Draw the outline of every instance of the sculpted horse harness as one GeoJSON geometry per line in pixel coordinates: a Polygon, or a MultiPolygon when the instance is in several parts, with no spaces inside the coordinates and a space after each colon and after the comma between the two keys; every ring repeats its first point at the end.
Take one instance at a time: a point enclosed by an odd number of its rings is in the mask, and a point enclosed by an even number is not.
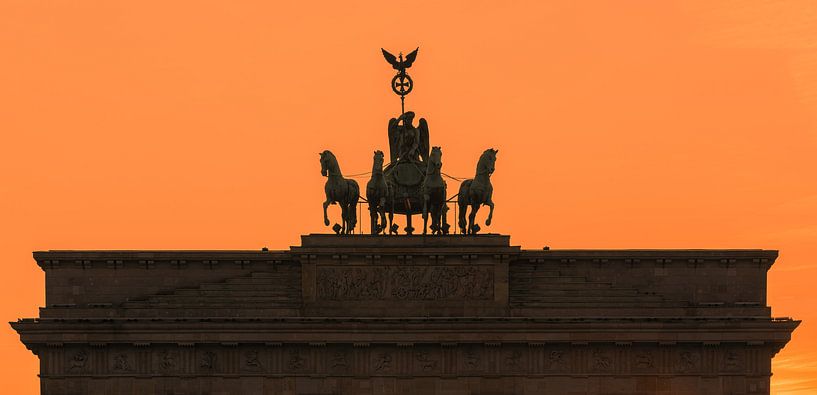
{"type": "MultiPolygon", "coordinates": [[[[397,57],[382,49],[384,57],[398,73],[392,80],[392,90],[401,97],[401,115],[388,121],[389,163],[384,165],[385,155],[381,150],[374,151],[371,178],[366,186],[366,198],[370,214],[370,234],[398,234],[399,227],[394,221],[394,213],[406,215],[405,234],[413,234],[412,215],[421,214],[423,218],[423,234],[427,234],[430,224],[431,234],[448,234],[450,227],[447,221],[447,185],[442,176],[442,148],[429,145],[429,129],[427,121],[421,117],[414,126],[415,113],[411,111],[404,111],[404,98],[413,89],[413,82],[406,71],[415,61],[418,50],[414,50],[404,59],[402,53],[397,57]]],[[[475,177],[461,182],[457,199],[460,211],[458,223],[461,234],[475,234],[481,229],[475,222],[476,213],[483,204],[489,206],[490,210],[485,225],[491,224],[494,207],[490,177],[493,173],[497,151],[491,148],[483,152],[478,161],[475,177]],[[471,211],[466,220],[466,211],[470,207],[471,211]]],[[[325,226],[330,224],[327,214],[328,205],[337,204],[341,207],[341,224],[335,224],[333,228],[337,234],[352,234],[357,222],[356,207],[360,195],[357,182],[343,177],[337,160],[329,150],[321,153],[321,173],[328,178],[325,187],[326,199],[323,205],[325,226]]]]}

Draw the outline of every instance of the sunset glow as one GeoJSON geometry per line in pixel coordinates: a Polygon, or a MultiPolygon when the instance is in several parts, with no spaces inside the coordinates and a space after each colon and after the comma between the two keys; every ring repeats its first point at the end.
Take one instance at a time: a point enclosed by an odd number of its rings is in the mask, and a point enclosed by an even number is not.
{"type": "MultiPolygon", "coordinates": [[[[608,1],[329,2],[211,1],[54,1],[0,0],[0,206],[1,236],[0,316],[7,321],[36,316],[44,301],[44,276],[30,255],[38,249],[286,249],[306,233],[331,232],[322,222],[323,185],[317,153],[330,148],[346,174],[369,172],[374,149],[387,150],[386,122],[400,113],[400,101],[388,87],[394,72],[382,58],[380,47],[395,53],[421,47],[411,73],[415,86],[405,106],[430,122],[431,144],[442,147],[444,173],[471,178],[480,153],[488,147],[499,148],[493,179],[496,214],[487,231],[512,235],[511,243],[528,248],[757,248],[781,250],[769,274],[769,300],[774,316],[804,320],[787,346],[773,360],[772,394],[817,394],[817,70],[817,2],[796,0],[608,1]]],[[[7,324],[0,332],[0,379],[7,394],[38,394],[38,361],[7,324]]]]}

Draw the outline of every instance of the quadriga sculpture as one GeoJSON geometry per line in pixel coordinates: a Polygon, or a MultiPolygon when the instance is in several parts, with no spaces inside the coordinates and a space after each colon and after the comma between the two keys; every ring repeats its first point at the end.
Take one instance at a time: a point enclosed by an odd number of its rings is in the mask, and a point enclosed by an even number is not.
{"type": "Polygon", "coordinates": [[[492,196],[493,188],[490,182],[490,176],[494,172],[497,150],[491,148],[484,151],[480,157],[476,169],[476,174],[474,178],[463,181],[460,186],[458,198],[459,212],[459,227],[462,234],[476,234],[479,230],[479,226],[474,223],[476,215],[481,205],[487,205],[491,209],[485,222],[486,226],[490,226],[494,209],[494,204],[492,200],[492,196]],[[471,210],[466,223],[466,211],[469,205],[471,210]]]}
{"type": "MultiPolygon", "coordinates": [[[[372,176],[367,184],[366,193],[366,200],[368,201],[371,223],[371,234],[378,234],[386,230],[386,217],[387,199],[388,201],[388,207],[393,207],[393,197],[391,193],[392,189],[389,186],[383,173],[384,153],[379,150],[374,151],[372,172],[372,176]],[[378,223],[378,216],[380,220],[378,223]]],[[[391,226],[393,219],[393,210],[389,208],[389,226],[391,226]]]]}
{"type": "Polygon", "coordinates": [[[334,228],[337,234],[352,234],[357,222],[356,208],[359,198],[359,187],[356,181],[343,178],[338,162],[333,153],[328,150],[324,150],[320,155],[321,171],[321,175],[328,177],[325,187],[326,200],[323,204],[324,223],[327,227],[330,223],[327,214],[327,209],[330,204],[338,204],[341,209],[342,221],[341,225],[336,224],[334,228]]]}
{"type": "Polygon", "coordinates": [[[427,234],[428,224],[428,217],[431,213],[431,226],[432,234],[442,234],[447,233],[448,226],[445,222],[446,200],[446,184],[442,177],[441,172],[442,163],[441,159],[442,153],[440,147],[434,146],[431,151],[427,163],[426,173],[422,187],[423,201],[423,219],[424,221],[423,234],[427,234]]]}

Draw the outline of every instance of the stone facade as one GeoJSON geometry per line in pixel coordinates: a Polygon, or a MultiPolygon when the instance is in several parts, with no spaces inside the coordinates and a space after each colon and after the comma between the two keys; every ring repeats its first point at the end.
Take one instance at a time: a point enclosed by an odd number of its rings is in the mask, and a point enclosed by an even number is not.
{"type": "Polygon", "coordinates": [[[766,299],[766,275],[778,252],[763,250],[522,250],[511,245],[507,235],[403,237],[311,235],[302,237],[302,245],[283,251],[50,251],[33,253],[46,275],[46,304],[38,318],[12,322],[24,344],[40,358],[42,394],[658,394],[768,394],[772,358],[786,343],[799,322],[788,318],[772,318],[766,299]]]}

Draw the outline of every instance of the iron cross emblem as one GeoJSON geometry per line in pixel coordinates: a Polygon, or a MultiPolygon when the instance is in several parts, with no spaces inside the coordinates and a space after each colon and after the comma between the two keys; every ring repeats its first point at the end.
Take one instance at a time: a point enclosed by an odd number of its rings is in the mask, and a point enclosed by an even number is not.
{"type": "Polygon", "coordinates": [[[394,76],[391,82],[392,89],[397,95],[404,96],[408,94],[412,91],[413,87],[413,82],[410,76],[404,72],[402,72],[394,76]]]}

